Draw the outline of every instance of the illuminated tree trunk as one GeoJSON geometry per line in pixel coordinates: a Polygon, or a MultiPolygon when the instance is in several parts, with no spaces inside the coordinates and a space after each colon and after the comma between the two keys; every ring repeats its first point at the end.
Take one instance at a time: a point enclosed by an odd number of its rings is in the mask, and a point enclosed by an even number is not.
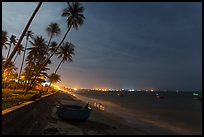
{"type": "Polygon", "coordinates": [[[25,58],[25,55],[27,47],[28,40],[27,38],[26,43],[24,50],[23,59],[22,60],[20,69],[18,77],[18,85],[19,83],[19,82],[22,70],[25,58]]]}

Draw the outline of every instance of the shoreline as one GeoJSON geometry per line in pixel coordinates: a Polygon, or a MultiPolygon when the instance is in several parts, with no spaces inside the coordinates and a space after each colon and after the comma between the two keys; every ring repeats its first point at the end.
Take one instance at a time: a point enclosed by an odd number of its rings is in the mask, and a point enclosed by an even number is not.
{"type": "MultiPolygon", "coordinates": [[[[113,115],[107,112],[101,110],[97,110],[94,106],[90,105],[92,109],[90,117],[86,121],[82,122],[64,121],[61,120],[56,114],[56,107],[53,107],[52,113],[48,116],[48,120],[46,125],[43,130],[42,135],[146,135],[147,133],[138,129],[131,127],[127,125],[123,124],[123,120],[121,117],[113,115]]],[[[86,104],[82,101],[66,93],[60,93],[59,97],[62,103],[65,104],[73,104],[84,105],[86,104]]]]}

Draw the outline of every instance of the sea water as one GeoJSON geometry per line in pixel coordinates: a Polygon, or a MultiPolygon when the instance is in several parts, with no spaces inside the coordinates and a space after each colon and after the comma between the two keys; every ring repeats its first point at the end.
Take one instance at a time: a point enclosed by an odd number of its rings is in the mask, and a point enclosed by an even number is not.
{"type": "Polygon", "coordinates": [[[153,134],[157,135],[162,134],[173,134],[202,135],[202,100],[198,100],[193,98],[193,92],[175,92],[171,91],[167,92],[147,92],[143,91],[131,92],[105,92],[89,91],[85,91],[76,91],[74,94],[80,99],[86,102],[89,102],[94,105],[102,111],[106,111],[114,115],[122,117],[124,121],[124,124],[128,124],[128,125],[144,131],[148,134],[153,134]],[[165,98],[162,99],[157,98],[156,93],[165,98]]]}

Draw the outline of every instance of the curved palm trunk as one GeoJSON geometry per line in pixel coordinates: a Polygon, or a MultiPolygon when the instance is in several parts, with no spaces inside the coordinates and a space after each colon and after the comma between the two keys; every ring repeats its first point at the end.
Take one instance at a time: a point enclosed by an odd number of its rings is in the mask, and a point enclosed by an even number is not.
{"type": "Polygon", "coordinates": [[[28,94],[27,93],[33,85],[37,77],[41,71],[42,69],[47,63],[50,59],[55,53],[61,45],[66,37],[71,28],[72,25],[70,25],[68,29],[63,38],[57,47],[54,51],[49,57],[43,64],[40,68],[35,76],[35,77],[31,83],[30,84],[30,85],[26,90],[24,95],[28,94]]]}
{"type": "Polygon", "coordinates": [[[26,43],[24,50],[23,59],[22,60],[20,69],[18,77],[18,81],[17,85],[19,85],[19,82],[22,70],[25,58],[25,55],[27,47],[28,40],[27,38],[26,43]]]}
{"type": "MultiPolygon", "coordinates": [[[[60,66],[63,61],[63,59],[62,59],[59,64],[57,68],[54,73],[55,74],[56,74],[60,66]]],[[[48,91],[53,81],[51,81],[46,91],[48,91]]]]}
{"type": "Polygon", "coordinates": [[[6,68],[14,56],[18,49],[23,39],[23,38],[25,35],[33,19],[40,8],[42,4],[42,2],[39,2],[39,3],[34,11],[27,24],[25,28],[18,41],[14,49],[7,60],[5,61],[4,66],[6,68]]]}

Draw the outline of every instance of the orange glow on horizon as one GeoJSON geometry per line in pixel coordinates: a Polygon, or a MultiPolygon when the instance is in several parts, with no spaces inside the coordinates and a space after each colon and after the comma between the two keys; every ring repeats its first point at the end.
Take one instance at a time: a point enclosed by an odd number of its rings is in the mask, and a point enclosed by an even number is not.
{"type": "Polygon", "coordinates": [[[94,90],[103,91],[108,91],[108,89],[104,88],[94,88],[94,90]]]}

